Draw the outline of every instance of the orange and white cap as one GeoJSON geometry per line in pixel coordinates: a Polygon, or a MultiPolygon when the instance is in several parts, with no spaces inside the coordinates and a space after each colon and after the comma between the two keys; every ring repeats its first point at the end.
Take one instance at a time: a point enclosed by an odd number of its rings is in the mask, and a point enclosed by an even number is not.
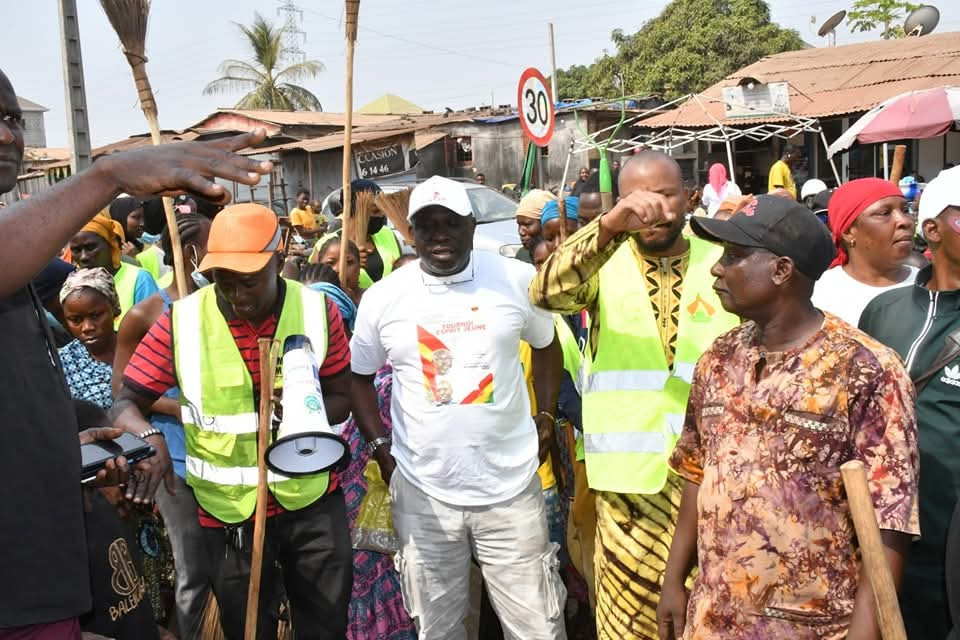
{"type": "Polygon", "coordinates": [[[244,203],[226,207],[214,219],[210,229],[207,246],[207,253],[197,270],[204,272],[214,269],[222,269],[240,273],[256,273],[265,268],[270,260],[282,247],[282,234],[277,216],[270,208],[254,203],[244,203]]]}

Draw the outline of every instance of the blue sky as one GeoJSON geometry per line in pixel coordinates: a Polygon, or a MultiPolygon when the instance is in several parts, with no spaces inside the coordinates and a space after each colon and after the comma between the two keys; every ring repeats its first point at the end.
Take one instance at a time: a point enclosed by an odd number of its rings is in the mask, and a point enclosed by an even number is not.
{"type": "MultiPolygon", "coordinates": [[[[489,103],[492,91],[497,104],[513,103],[520,72],[530,65],[549,73],[547,22],[554,22],[558,67],[589,63],[611,46],[608,34],[617,27],[631,32],[659,13],[667,0],[526,1],[490,0],[469,3],[461,0],[362,0],[354,80],[354,100],[357,107],[387,92],[398,94],[424,107],[437,110],[489,103]]],[[[240,35],[233,21],[249,23],[255,11],[278,21],[279,0],[154,0],[147,43],[148,71],[156,94],[162,128],[188,127],[221,106],[233,105],[240,95],[202,96],[202,87],[215,77],[222,59],[246,57],[240,35]]],[[[65,109],[57,0],[4,3],[5,34],[0,43],[0,66],[11,79],[19,95],[49,107],[46,123],[48,146],[66,146],[65,109]]],[[[94,145],[106,144],[146,130],[130,72],[116,37],[96,0],[77,0],[91,133],[94,145]]],[[[344,109],[345,53],[341,17],[343,2],[332,0],[299,0],[307,41],[301,45],[309,57],[324,62],[327,71],[305,85],[318,96],[327,112],[344,109]]],[[[797,29],[807,42],[819,46],[827,44],[815,34],[817,25],[839,9],[849,8],[850,0],[771,0],[772,18],[781,25],[797,29]]],[[[960,29],[960,10],[941,0],[942,19],[937,31],[960,29]]],[[[837,30],[838,45],[875,38],[875,34],[850,34],[845,23],[837,30]]]]}

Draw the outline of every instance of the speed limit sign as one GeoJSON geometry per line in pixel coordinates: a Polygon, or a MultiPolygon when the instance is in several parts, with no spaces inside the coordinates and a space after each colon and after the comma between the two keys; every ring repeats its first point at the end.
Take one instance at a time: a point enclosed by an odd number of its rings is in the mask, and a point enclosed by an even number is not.
{"type": "Polygon", "coordinates": [[[520,121],[524,131],[535,145],[542,147],[547,146],[554,132],[555,122],[553,102],[548,82],[536,68],[528,68],[522,73],[518,87],[518,101],[520,121]]]}

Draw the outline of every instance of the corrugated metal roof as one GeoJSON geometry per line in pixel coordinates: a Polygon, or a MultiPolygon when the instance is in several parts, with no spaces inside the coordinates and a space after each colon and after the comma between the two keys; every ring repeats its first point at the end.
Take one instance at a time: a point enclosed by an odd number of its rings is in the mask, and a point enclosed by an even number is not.
{"type": "MultiPolygon", "coordinates": [[[[886,99],[903,92],[946,85],[960,85],[960,32],[948,32],[921,37],[830,47],[806,49],[769,56],[736,72],[704,91],[701,95],[722,101],[722,88],[737,85],[742,78],[755,78],[763,83],[785,82],[789,84],[791,114],[815,118],[865,112],[886,99]]],[[[715,125],[714,119],[731,126],[787,120],[779,117],[764,117],[753,119],[724,119],[723,102],[701,100],[708,113],[695,101],[687,101],[676,110],[650,117],[637,125],[647,127],[706,127],[715,125]]]]}
{"type": "MultiPolygon", "coordinates": [[[[282,126],[335,126],[342,127],[345,123],[345,114],[332,112],[292,111],[270,110],[247,110],[226,108],[209,115],[204,120],[189,128],[202,128],[206,122],[220,114],[226,113],[233,114],[282,126]]],[[[396,119],[395,115],[382,115],[353,113],[353,126],[372,125],[396,119]]]]}

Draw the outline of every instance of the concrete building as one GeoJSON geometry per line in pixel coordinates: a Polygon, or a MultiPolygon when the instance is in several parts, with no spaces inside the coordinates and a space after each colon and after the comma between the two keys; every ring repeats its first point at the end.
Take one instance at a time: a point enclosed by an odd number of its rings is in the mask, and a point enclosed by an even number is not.
{"type": "Polygon", "coordinates": [[[16,97],[20,108],[23,114],[24,122],[24,143],[26,147],[31,147],[42,148],[46,147],[46,141],[44,119],[44,113],[50,109],[19,96],[16,97]]]}

